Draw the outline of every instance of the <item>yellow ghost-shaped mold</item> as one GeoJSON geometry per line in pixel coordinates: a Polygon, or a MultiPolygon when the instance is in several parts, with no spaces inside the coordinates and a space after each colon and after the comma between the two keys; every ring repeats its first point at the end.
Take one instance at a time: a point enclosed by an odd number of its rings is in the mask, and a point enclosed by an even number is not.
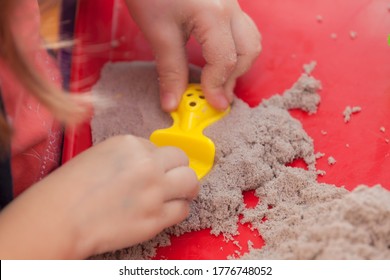
{"type": "Polygon", "coordinates": [[[199,180],[208,173],[214,164],[215,150],[215,146],[212,140],[203,134],[203,130],[208,126],[224,117],[230,111],[230,107],[224,111],[219,111],[215,109],[207,102],[199,84],[189,84],[183,95],[177,110],[171,113],[173,124],[170,128],[155,130],[150,137],[151,141],[158,146],[174,146],[183,150],[189,158],[189,165],[196,173],[199,180]]]}

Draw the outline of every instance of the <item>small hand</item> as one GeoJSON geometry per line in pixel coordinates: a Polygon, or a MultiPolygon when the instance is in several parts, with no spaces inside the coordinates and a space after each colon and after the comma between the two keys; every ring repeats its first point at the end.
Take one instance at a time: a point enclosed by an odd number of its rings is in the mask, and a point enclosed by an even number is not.
{"type": "Polygon", "coordinates": [[[209,103],[214,107],[220,110],[226,109],[233,99],[233,91],[237,78],[246,72],[251,66],[261,50],[260,35],[255,24],[246,13],[241,10],[237,0],[147,0],[143,1],[135,0],[127,0],[128,7],[133,17],[151,44],[155,54],[160,81],[160,91],[162,107],[167,111],[175,110],[188,83],[188,65],[185,46],[190,36],[194,36],[201,46],[206,63],[202,71],[201,80],[202,88],[209,103]]]}
{"type": "Polygon", "coordinates": [[[189,201],[197,195],[199,187],[195,173],[188,166],[188,158],[181,150],[171,147],[158,148],[145,139],[128,136],[120,136],[111,139],[92,148],[78,158],[64,166],[63,176],[70,181],[76,181],[79,186],[79,190],[75,190],[78,194],[74,209],[74,214],[79,216],[77,223],[84,241],[89,240],[94,254],[125,247],[145,241],[153,237],[165,228],[180,222],[186,218],[189,212],[189,201]],[[75,170],[80,170],[75,177],[75,170]]]}

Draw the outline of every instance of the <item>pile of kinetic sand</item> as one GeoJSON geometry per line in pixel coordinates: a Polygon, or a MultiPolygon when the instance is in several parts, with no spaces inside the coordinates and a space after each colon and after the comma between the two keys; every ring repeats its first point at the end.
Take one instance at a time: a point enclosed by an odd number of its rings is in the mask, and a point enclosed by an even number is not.
{"type": "MultiPolygon", "coordinates": [[[[148,259],[155,256],[157,246],[169,246],[171,234],[178,236],[187,232],[208,228],[216,235],[222,234],[232,242],[238,233],[238,223],[250,222],[253,228],[259,230],[266,245],[260,249],[252,249],[241,258],[249,259],[390,259],[390,192],[379,186],[371,188],[360,186],[351,192],[333,185],[317,183],[316,157],[312,140],[304,130],[301,124],[289,114],[288,110],[298,108],[314,114],[321,99],[317,93],[321,86],[320,82],[305,72],[293,86],[282,95],[275,95],[255,108],[251,108],[241,100],[236,99],[228,115],[205,130],[205,135],[212,139],[216,146],[215,164],[211,172],[202,179],[199,196],[191,205],[190,215],[185,221],[164,231],[155,238],[140,245],[94,257],[109,259],[148,259]],[[242,193],[252,189],[260,199],[258,205],[251,209],[245,207],[242,193]],[[296,159],[303,159],[307,166],[307,170],[285,166],[296,159]],[[239,214],[244,218],[239,220],[239,214]]],[[[93,94],[111,100],[113,106],[96,112],[91,124],[94,144],[114,135],[131,134],[148,138],[154,130],[171,126],[172,121],[169,115],[161,111],[158,94],[157,74],[152,63],[123,63],[108,64],[103,68],[101,78],[92,90],[93,94]]],[[[253,241],[247,240],[250,247],[253,241]]]]}

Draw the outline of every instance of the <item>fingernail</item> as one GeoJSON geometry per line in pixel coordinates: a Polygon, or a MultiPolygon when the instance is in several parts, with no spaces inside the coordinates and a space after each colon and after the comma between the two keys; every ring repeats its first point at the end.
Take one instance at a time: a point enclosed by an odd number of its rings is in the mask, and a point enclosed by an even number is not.
{"type": "Polygon", "coordinates": [[[216,104],[216,109],[221,110],[225,110],[227,109],[229,105],[229,101],[227,100],[226,96],[222,94],[219,94],[215,96],[216,104]]]}
{"type": "Polygon", "coordinates": [[[161,101],[163,110],[170,112],[176,109],[178,104],[177,103],[176,97],[174,94],[170,93],[166,93],[162,95],[162,97],[161,101]]]}
{"type": "Polygon", "coordinates": [[[233,102],[234,98],[234,93],[232,91],[228,91],[230,92],[227,94],[227,99],[229,104],[231,104],[233,102]]]}
{"type": "Polygon", "coordinates": [[[236,81],[237,80],[233,79],[226,83],[225,90],[227,98],[227,99],[230,105],[233,101],[234,97],[234,91],[236,83],[236,81]]]}
{"type": "Polygon", "coordinates": [[[227,109],[230,103],[229,102],[229,101],[225,95],[225,90],[222,88],[216,88],[208,92],[210,93],[206,96],[211,106],[213,106],[216,110],[223,111],[227,109]]]}

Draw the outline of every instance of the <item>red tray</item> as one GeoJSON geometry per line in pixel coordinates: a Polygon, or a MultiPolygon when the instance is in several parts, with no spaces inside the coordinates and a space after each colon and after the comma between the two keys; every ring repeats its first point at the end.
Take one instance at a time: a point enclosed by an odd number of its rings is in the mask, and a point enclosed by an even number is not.
{"type": "MultiPolygon", "coordinates": [[[[305,129],[314,140],[316,150],[332,156],[338,161],[334,166],[328,165],[326,157],[318,160],[318,169],[325,170],[327,175],[319,178],[320,182],[331,183],[351,189],[360,184],[374,185],[378,183],[390,190],[390,143],[386,143],[390,136],[390,47],[387,41],[390,31],[390,10],[388,0],[282,0],[266,1],[240,0],[241,6],[255,21],[263,36],[263,52],[252,69],[237,82],[236,94],[252,106],[276,93],[281,93],[295,82],[301,73],[303,64],[316,60],[318,64],[313,74],[323,83],[322,100],[318,113],[311,116],[297,110],[291,113],[302,122],[305,129]],[[362,107],[362,111],[352,116],[351,123],[344,123],[342,113],[347,105],[362,107]],[[357,32],[356,38],[352,38],[351,32],[357,32]],[[385,128],[385,132],[380,131],[381,126],[385,128]]],[[[109,61],[153,60],[152,53],[144,38],[130,17],[122,0],[87,0],[79,2],[75,34],[80,43],[74,51],[71,75],[71,90],[80,93],[87,91],[99,78],[100,68],[109,61]],[[112,42],[120,41],[119,47],[113,48],[112,42]]],[[[157,258],[178,259],[224,259],[238,249],[236,245],[225,243],[222,237],[211,236],[208,229],[172,238],[172,245],[158,250],[157,258]]],[[[87,123],[75,129],[66,131],[63,155],[64,162],[91,146],[91,127],[87,123]]],[[[245,225],[240,227],[240,236],[236,238],[244,247],[242,252],[246,251],[245,245],[249,235],[257,249],[264,244],[258,233],[254,233],[245,225]]],[[[203,65],[200,49],[192,40],[189,44],[189,58],[193,64],[203,65]]],[[[245,193],[245,200],[249,206],[254,205],[256,200],[252,193],[245,193]]]]}

